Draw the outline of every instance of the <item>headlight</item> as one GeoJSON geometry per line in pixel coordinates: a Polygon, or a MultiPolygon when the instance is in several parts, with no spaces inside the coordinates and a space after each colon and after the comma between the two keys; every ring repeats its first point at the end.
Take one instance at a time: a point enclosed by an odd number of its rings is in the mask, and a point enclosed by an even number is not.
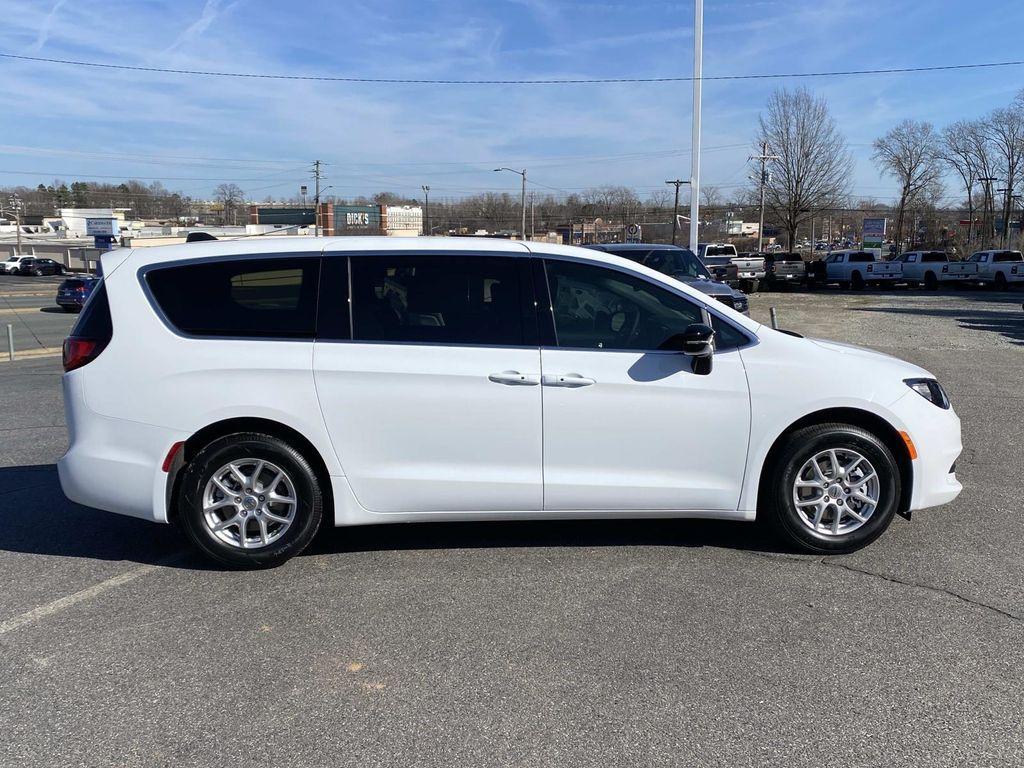
{"type": "Polygon", "coordinates": [[[904,382],[917,393],[937,406],[944,409],[949,409],[950,403],[948,398],[943,388],[935,379],[925,378],[905,379],[904,382]]]}

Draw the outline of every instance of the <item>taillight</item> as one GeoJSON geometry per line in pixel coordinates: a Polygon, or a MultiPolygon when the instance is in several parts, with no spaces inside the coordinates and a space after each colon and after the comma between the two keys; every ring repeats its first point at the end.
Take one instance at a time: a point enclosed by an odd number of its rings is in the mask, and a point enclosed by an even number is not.
{"type": "Polygon", "coordinates": [[[949,269],[948,265],[944,265],[942,268],[942,272],[944,273],[948,273],[949,269]]]}
{"type": "Polygon", "coordinates": [[[68,372],[81,367],[95,359],[102,352],[106,345],[106,341],[74,337],[68,337],[64,340],[62,354],[64,371],[68,372]]]}
{"type": "Polygon", "coordinates": [[[868,263],[866,271],[871,272],[873,271],[873,265],[868,263]]]}

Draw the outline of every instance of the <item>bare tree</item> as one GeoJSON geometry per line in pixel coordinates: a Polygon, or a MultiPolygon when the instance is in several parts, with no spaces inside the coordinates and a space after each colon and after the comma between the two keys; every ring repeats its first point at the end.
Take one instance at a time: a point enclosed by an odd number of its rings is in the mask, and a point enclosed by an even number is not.
{"type": "Polygon", "coordinates": [[[977,175],[977,180],[982,184],[982,195],[980,237],[982,244],[990,244],[994,239],[994,209],[992,191],[992,179],[994,179],[997,165],[996,150],[991,141],[990,133],[984,120],[974,120],[966,123],[966,141],[977,175]]]}
{"type": "Polygon", "coordinates": [[[233,183],[222,183],[216,187],[213,198],[222,204],[225,224],[229,218],[233,224],[237,224],[237,208],[244,203],[244,192],[239,186],[233,183]]]}
{"type": "Polygon", "coordinates": [[[985,122],[985,126],[992,145],[1000,158],[1005,190],[1002,207],[1002,218],[1005,235],[1009,241],[1009,225],[1013,194],[1024,157],[1024,92],[1021,92],[1012,106],[994,110],[985,122]]]}
{"type": "Polygon", "coordinates": [[[873,142],[874,151],[873,158],[880,170],[893,176],[900,185],[900,192],[897,213],[895,240],[898,248],[902,248],[902,238],[907,206],[916,202],[921,195],[941,182],[941,166],[937,151],[938,137],[930,123],[910,120],[904,120],[886,134],[873,142]]]}
{"type": "Polygon", "coordinates": [[[957,174],[965,191],[969,225],[967,240],[968,248],[974,239],[975,205],[974,192],[979,176],[971,146],[969,122],[961,120],[948,125],[943,129],[937,149],[940,159],[957,174]]]}
{"type": "Polygon", "coordinates": [[[852,157],[825,100],[804,88],[792,90],[782,88],[773,92],[768,101],[766,111],[759,116],[759,132],[754,144],[759,148],[765,141],[778,158],[769,162],[769,179],[765,186],[766,201],[770,214],[787,231],[789,247],[794,248],[799,226],[813,216],[815,211],[832,205],[848,193],[853,166],[852,157]]]}

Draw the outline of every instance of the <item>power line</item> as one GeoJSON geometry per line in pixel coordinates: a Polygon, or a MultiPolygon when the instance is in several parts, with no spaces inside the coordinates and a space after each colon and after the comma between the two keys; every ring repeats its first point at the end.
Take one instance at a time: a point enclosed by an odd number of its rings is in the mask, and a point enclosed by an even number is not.
{"type": "Polygon", "coordinates": [[[90,68],[180,75],[271,80],[390,84],[455,85],[542,85],[691,82],[697,79],[703,81],[726,81],[894,74],[1006,67],[1024,65],[1024,60],[928,66],[809,72],[720,75],[697,77],[687,76],[582,78],[494,79],[445,79],[379,78],[355,76],[301,75],[165,68],[27,56],[0,52],[0,58],[90,68]]]}

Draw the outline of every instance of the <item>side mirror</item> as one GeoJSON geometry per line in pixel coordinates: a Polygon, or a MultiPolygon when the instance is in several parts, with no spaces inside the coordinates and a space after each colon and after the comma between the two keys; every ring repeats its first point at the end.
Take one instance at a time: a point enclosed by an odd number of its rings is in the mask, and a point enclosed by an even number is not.
{"type": "Polygon", "coordinates": [[[714,331],[710,326],[702,323],[695,323],[688,326],[680,336],[682,342],[681,351],[688,356],[700,358],[712,356],[714,349],[713,345],[714,331]]]}
{"type": "Polygon", "coordinates": [[[711,371],[711,365],[714,349],[714,330],[709,326],[702,323],[695,323],[688,326],[683,333],[675,334],[664,342],[661,348],[665,350],[677,351],[693,359],[693,372],[702,375],[708,375],[711,371]]]}

